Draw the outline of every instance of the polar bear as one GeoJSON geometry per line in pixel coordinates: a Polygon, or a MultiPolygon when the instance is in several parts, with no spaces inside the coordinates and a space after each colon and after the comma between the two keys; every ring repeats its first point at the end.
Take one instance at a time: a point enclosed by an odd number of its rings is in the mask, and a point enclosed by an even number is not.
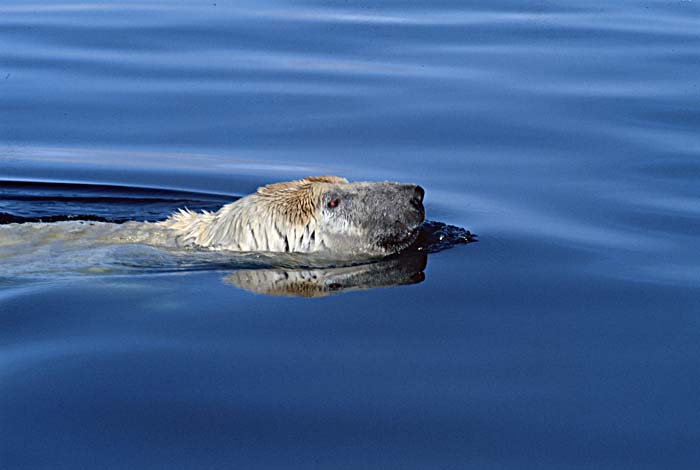
{"type": "Polygon", "coordinates": [[[71,221],[0,224],[0,246],[12,251],[20,244],[30,244],[29,248],[57,242],[74,247],[132,243],[175,249],[188,248],[208,250],[246,252],[319,253],[335,259],[355,259],[364,256],[379,257],[396,253],[410,246],[417,238],[425,213],[423,205],[424,190],[417,185],[388,182],[351,182],[336,176],[317,176],[263,186],[253,193],[224,206],[216,212],[194,212],[184,208],[160,222],[127,222],[122,224],[94,221],[71,221]]]}

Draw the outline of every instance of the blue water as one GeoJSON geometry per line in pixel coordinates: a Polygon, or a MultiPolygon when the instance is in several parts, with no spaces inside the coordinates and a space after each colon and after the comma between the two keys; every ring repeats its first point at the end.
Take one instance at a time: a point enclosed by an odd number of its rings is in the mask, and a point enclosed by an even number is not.
{"type": "MultiPolygon", "coordinates": [[[[269,296],[226,280],[238,271],[218,264],[190,269],[11,276],[0,284],[0,469],[313,469],[696,469],[700,459],[700,1],[429,1],[137,1],[48,2],[5,0],[0,5],[0,150],[1,212],[20,217],[89,214],[111,219],[160,217],[165,207],[198,204],[203,209],[252,191],[259,185],[314,174],[338,174],[353,180],[399,180],[424,186],[427,218],[472,230],[480,241],[436,252],[409,266],[396,287],[354,289],[319,298],[269,296]]],[[[1,258],[0,279],[10,272],[1,258]]]]}

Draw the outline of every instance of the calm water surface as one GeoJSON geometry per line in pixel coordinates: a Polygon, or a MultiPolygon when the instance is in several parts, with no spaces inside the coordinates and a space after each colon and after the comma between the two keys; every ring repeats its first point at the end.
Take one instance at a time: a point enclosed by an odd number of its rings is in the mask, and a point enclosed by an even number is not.
{"type": "MultiPolygon", "coordinates": [[[[360,290],[322,298],[274,297],[246,290],[224,266],[64,275],[51,271],[17,278],[0,259],[0,463],[3,469],[229,469],[465,469],[696,469],[700,458],[700,1],[449,1],[318,2],[150,1],[45,2],[5,0],[0,6],[0,211],[18,216],[87,213],[116,218],[156,215],[195,198],[202,208],[250,192],[261,184],[313,174],[338,174],[353,179],[416,181],[426,188],[427,217],[478,232],[481,241],[430,254],[422,276],[392,288],[360,290]],[[158,191],[186,192],[178,202],[138,198],[158,191]],[[136,195],[131,205],[102,203],[114,190],[136,195]],[[58,188],[93,192],[89,199],[53,198],[58,188]],[[76,183],[71,187],[7,182],[76,183]]],[[[35,259],[51,259],[53,253],[39,250],[35,259]]]]}

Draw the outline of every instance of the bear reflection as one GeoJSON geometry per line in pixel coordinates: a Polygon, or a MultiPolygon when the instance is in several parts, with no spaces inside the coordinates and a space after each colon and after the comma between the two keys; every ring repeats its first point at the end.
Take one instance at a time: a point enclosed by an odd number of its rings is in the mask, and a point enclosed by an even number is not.
{"type": "Polygon", "coordinates": [[[308,269],[287,269],[283,268],[263,269],[247,269],[235,271],[225,277],[224,281],[238,287],[256,293],[277,296],[319,297],[357,290],[415,284],[422,282],[425,278],[424,272],[427,262],[427,254],[423,252],[415,252],[383,259],[375,263],[343,267],[308,269]]]}

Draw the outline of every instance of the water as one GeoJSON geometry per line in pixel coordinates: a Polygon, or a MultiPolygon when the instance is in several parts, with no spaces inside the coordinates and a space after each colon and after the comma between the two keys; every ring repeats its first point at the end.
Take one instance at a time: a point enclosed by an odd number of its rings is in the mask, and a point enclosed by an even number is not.
{"type": "MultiPolygon", "coordinates": [[[[4,198],[0,212],[29,217],[88,213],[106,218],[155,217],[186,200],[204,207],[248,193],[261,184],[315,174],[338,174],[353,180],[400,180],[425,186],[427,218],[473,230],[481,241],[405,260],[358,277],[376,279],[320,298],[266,295],[260,280],[279,279],[280,272],[245,271],[205,259],[171,264],[169,269],[142,270],[161,258],[110,252],[108,258],[142,262],[139,269],[71,274],[43,269],[55,253],[39,251],[23,265],[39,263],[44,271],[25,277],[11,275],[5,260],[0,288],[0,468],[6,469],[145,468],[400,468],[503,468],[696,469],[700,461],[700,321],[700,185],[700,4],[689,1],[544,1],[226,2],[24,2],[7,0],[0,4],[0,174],[4,198]]],[[[297,269],[292,279],[328,275],[297,269]]]]}

